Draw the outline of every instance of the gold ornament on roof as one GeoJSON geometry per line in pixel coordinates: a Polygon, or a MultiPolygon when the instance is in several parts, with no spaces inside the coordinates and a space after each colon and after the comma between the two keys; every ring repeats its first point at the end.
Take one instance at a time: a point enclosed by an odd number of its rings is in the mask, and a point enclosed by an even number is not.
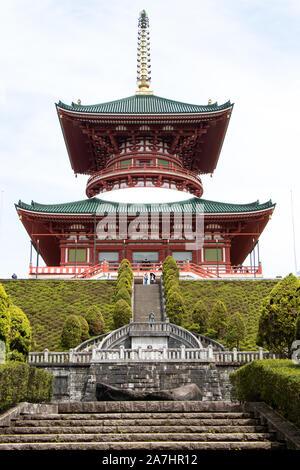
{"type": "Polygon", "coordinates": [[[139,17],[138,26],[138,32],[137,55],[137,81],[138,89],[135,94],[153,94],[153,92],[149,89],[151,80],[151,69],[150,42],[149,23],[149,19],[145,10],[142,10],[139,17]]]}

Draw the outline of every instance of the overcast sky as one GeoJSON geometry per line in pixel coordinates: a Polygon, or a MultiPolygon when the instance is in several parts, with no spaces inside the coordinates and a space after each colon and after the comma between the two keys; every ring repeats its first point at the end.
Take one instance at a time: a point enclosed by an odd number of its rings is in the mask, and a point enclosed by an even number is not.
{"type": "Polygon", "coordinates": [[[21,277],[27,277],[30,251],[29,238],[17,216],[14,205],[18,200],[51,204],[85,199],[86,176],[75,177],[71,168],[54,105],[60,100],[68,104],[81,98],[82,104],[94,104],[130,96],[136,91],[136,57],[137,23],[140,10],[146,9],[150,20],[152,71],[152,89],[156,95],[193,104],[207,104],[208,98],[221,104],[230,99],[235,105],[217,168],[212,178],[203,177],[205,199],[235,203],[264,202],[270,199],[277,204],[274,214],[260,239],[260,252],[265,278],[295,272],[295,251],[298,258],[298,271],[300,267],[300,161],[299,129],[300,123],[300,2],[296,0],[165,0],[13,0],[1,3],[0,56],[0,153],[1,157],[0,188],[1,193],[0,210],[0,278],[10,277],[14,271],[21,277]],[[296,245],[294,251],[291,194],[293,199],[296,245]]]}

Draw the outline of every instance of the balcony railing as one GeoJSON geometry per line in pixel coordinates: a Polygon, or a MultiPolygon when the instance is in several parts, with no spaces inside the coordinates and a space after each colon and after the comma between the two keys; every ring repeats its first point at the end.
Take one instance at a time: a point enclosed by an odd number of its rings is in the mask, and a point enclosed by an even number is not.
{"type": "Polygon", "coordinates": [[[169,348],[145,349],[141,348],[135,349],[126,349],[122,346],[118,349],[98,349],[94,347],[92,351],[84,352],[80,352],[72,350],[65,352],[51,352],[46,349],[42,352],[29,353],[28,363],[34,365],[61,365],[69,363],[74,364],[106,363],[125,362],[163,361],[174,362],[192,361],[199,362],[226,363],[246,363],[258,360],[279,358],[279,355],[268,351],[264,351],[260,347],[258,351],[239,351],[235,348],[231,351],[214,351],[211,345],[206,348],[187,348],[183,346],[180,348],[169,348]]]}
{"type": "MultiPolygon", "coordinates": [[[[233,266],[221,264],[219,266],[213,265],[198,265],[188,262],[177,262],[179,269],[181,273],[191,273],[201,278],[209,278],[213,279],[218,278],[238,277],[249,278],[262,277],[262,266],[233,266]]],[[[53,276],[58,275],[75,278],[89,279],[101,274],[107,278],[107,273],[116,274],[119,267],[119,263],[110,263],[104,262],[94,266],[59,266],[35,267],[31,266],[29,272],[30,276],[53,276]]],[[[132,263],[132,268],[135,274],[137,275],[152,271],[156,273],[162,273],[162,263],[142,262],[140,263],[132,263]]]]}

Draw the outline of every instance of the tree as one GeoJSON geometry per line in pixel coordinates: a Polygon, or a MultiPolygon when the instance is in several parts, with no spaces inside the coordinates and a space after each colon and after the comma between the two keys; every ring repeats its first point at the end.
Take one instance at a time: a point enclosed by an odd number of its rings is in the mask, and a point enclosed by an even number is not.
{"type": "Polygon", "coordinates": [[[225,305],[222,301],[218,300],[213,307],[211,315],[209,316],[207,324],[208,328],[207,334],[211,337],[221,340],[225,338],[227,330],[228,316],[227,310],[225,305]]]}
{"type": "MultiPolygon", "coordinates": [[[[193,309],[192,314],[192,319],[193,325],[199,325],[198,326],[198,332],[203,334],[206,331],[207,327],[208,316],[208,312],[205,306],[203,301],[201,300],[202,299],[198,300],[193,309]]],[[[197,326],[194,326],[193,330],[195,331],[197,330],[197,326]]]]}
{"type": "Polygon", "coordinates": [[[292,274],[290,274],[276,284],[269,295],[264,301],[261,310],[257,339],[257,344],[270,350],[281,354],[285,357],[289,357],[291,353],[291,346],[295,337],[296,321],[298,315],[300,298],[300,280],[292,274]]]}
{"type": "Polygon", "coordinates": [[[230,317],[228,323],[227,331],[226,336],[226,343],[228,347],[236,347],[239,349],[240,340],[241,342],[244,338],[245,334],[245,324],[244,320],[242,316],[239,312],[234,312],[230,317]]]}
{"type": "Polygon", "coordinates": [[[79,320],[81,325],[81,342],[83,342],[89,339],[89,326],[87,320],[82,315],[78,315],[79,320]]]}
{"type": "Polygon", "coordinates": [[[81,343],[81,323],[79,317],[76,315],[69,315],[66,320],[63,327],[61,335],[61,343],[62,347],[67,349],[75,347],[81,343]]]}
{"type": "Polygon", "coordinates": [[[121,287],[116,294],[115,299],[117,302],[120,298],[121,299],[125,300],[128,304],[130,307],[131,305],[131,296],[125,286],[121,286],[121,287]]]}
{"type": "Polygon", "coordinates": [[[25,361],[30,351],[32,340],[32,332],[29,320],[24,312],[18,307],[12,304],[8,309],[11,321],[10,325],[9,344],[9,349],[11,352],[10,356],[10,360],[18,358],[17,360],[25,361]]]}
{"type": "Polygon", "coordinates": [[[300,313],[299,313],[296,320],[296,327],[295,338],[296,340],[300,340],[300,313]]]}
{"type": "Polygon", "coordinates": [[[121,299],[119,299],[115,304],[113,313],[114,327],[117,329],[129,323],[131,318],[132,318],[132,310],[131,308],[125,300],[121,299]]]}
{"type": "Polygon", "coordinates": [[[99,307],[95,305],[91,305],[87,310],[85,316],[85,318],[88,324],[89,330],[89,334],[92,336],[96,336],[102,334],[105,326],[104,318],[103,317],[101,311],[99,307]]]}
{"type": "Polygon", "coordinates": [[[170,322],[180,326],[182,324],[185,312],[185,308],[184,301],[182,295],[176,290],[178,289],[170,289],[167,296],[166,301],[166,314],[170,321],[170,322]]]}
{"type": "Polygon", "coordinates": [[[7,354],[9,350],[9,343],[10,339],[9,338],[11,326],[11,319],[9,309],[10,301],[9,303],[9,298],[6,293],[2,285],[0,283],[0,341],[1,341],[5,344],[6,352],[7,354]]]}

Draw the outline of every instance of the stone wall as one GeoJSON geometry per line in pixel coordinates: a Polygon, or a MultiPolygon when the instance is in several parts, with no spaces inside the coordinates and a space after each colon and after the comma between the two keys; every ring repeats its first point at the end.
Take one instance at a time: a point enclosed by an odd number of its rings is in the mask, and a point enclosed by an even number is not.
{"type": "Polygon", "coordinates": [[[242,364],[218,364],[203,362],[130,362],[85,364],[39,365],[49,372],[55,377],[53,401],[57,402],[72,401],[96,401],[96,383],[100,382],[123,389],[132,389],[149,392],[172,389],[191,383],[197,384],[202,393],[203,400],[230,400],[230,384],[229,377],[230,373],[239,368],[242,364]]]}

